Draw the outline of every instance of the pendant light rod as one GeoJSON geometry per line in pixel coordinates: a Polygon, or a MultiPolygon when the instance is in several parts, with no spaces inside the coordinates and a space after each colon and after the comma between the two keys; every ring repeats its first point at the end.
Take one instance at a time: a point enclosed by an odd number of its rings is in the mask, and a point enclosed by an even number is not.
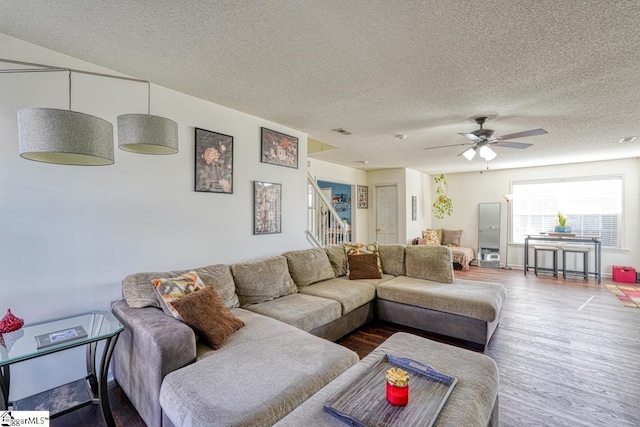
{"type": "Polygon", "coordinates": [[[0,73],[17,73],[40,72],[54,72],[65,71],[90,75],[110,78],[150,84],[150,81],[128,77],[95,72],[62,67],[58,67],[49,65],[34,63],[12,60],[0,58],[0,62],[18,65],[37,67],[36,69],[4,69],[0,70],[0,73]]]}

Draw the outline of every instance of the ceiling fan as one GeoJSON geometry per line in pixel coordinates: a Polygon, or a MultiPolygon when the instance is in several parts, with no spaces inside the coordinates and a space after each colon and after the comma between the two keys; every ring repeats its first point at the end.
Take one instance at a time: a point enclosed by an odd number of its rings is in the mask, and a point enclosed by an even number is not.
{"type": "Polygon", "coordinates": [[[476,152],[487,161],[494,159],[498,155],[490,147],[501,147],[521,149],[527,149],[531,144],[509,141],[507,140],[538,135],[547,134],[548,132],[542,128],[500,136],[494,136],[496,131],[489,129],[484,129],[483,126],[488,118],[483,116],[474,118],[476,122],[481,128],[470,133],[458,133],[472,142],[431,147],[425,147],[424,150],[456,146],[472,145],[471,147],[457,155],[462,155],[470,161],[474,158],[476,152]]]}

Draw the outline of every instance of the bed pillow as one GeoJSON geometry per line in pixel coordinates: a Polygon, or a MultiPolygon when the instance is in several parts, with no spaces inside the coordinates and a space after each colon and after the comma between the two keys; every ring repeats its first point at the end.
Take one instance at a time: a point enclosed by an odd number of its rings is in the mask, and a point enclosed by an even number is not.
{"type": "Polygon", "coordinates": [[[213,286],[207,286],[171,302],[172,307],[180,316],[183,322],[190,326],[199,337],[212,348],[215,350],[219,349],[222,345],[235,331],[244,326],[243,321],[234,315],[225,305],[213,286]]]}
{"type": "Polygon", "coordinates": [[[441,244],[448,246],[460,246],[460,242],[462,230],[446,230],[442,229],[442,235],[441,244]]]}

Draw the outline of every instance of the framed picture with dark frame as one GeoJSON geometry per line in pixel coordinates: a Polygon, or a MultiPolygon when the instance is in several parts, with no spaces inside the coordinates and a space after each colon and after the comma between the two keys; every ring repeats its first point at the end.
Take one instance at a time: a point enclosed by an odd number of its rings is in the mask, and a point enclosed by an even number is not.
{"type": "Polygon", "coordinates": [[[271,164],[294,168],[298,169],[298,138],[291,136],[272,130],[262,127],[261,130],[261,162],[271,164]]]}
{"type": "Polygon", "coordinates": [[[199,128],[195,128],[195,191],[200,192],[222,193],[233,194],[233,137],[199,128]]]}
{"type": "Polygon", "coordinates": [[[357,187],[357,207],[360,208],[368,208],[368,187],[359,185],[357,187]]]}
{"type": "Polygon", "coordinates": [[[282,184],[254,181],[254,235],[281,233],[281,218],[282,196],[282,184]]]}

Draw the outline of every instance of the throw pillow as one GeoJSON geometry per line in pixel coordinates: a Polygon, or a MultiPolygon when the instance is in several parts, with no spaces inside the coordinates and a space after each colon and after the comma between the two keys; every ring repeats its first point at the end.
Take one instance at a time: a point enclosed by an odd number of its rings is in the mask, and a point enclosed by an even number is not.
{"type": "Polygon", "coordinates": [[[178,312],[184,323],[190,326],[199,337],[212,348],[215,350],[219,349],[229,336],[244,325],[243,321],[234,315],[225,305],[213,286],[208,286],[203,289],[198,290],[173,301],[170,304],[175,311],[178,312]]]}
{"type": "MultiPolygon", "coordinates": [[[[439,242],[442,242],[442,229],[435,229],[436,234],[439,242]]],[[[423,232],[422,237],[424,238],[425,237],[425,233],[429,230],[431,230],[432,229],[427,229],[427,230],[423,230],[423,232]]]]}
{"type": "MultiPolygon", "coordinates": [[[[377,267],[381,275],[383,272],[382,263],[379,254],[379,248],[377,243],[361,244],[363,243],[342,243],[345,250],[347,257],[350,255],[373,254],[377,256],[377,267]]],[[[347,276],[350,270],[347,264],[347,276]]]]}
{"type": "Polygon", "coordinates": [[[340,245],[335,245],[324,248],[330,261],[331,265],[336,277],[340,277],[346,275],[347,271],[347,261],[346,254],[344,248],[340,245]]]}
{"type": "Polygon", "coordinates": [[[180,315],[174,310],[170,303],[183,297],[188,294],[205,287],[199,276],[193,271],[192,271],[175,278],[160,278],[152,280],[152,283],[155,288],[162,309],[168,314],[180,319],[180,315]]]}
{"type": "Polygon", "coordinates": [[[382,275],[377,267],[377,256],[374,254],[362,254],[358,255],[348,255],[349,273],[349,280],[366,279],[381,279],[382,275]]]}
{"type": "Polygon", "coordinates": [[[436,230],[434,229],[428,229],[423,231],[423,237],[425,246],[426,245],[439,246],[441,243],[436,230]]]}
{"type": "Polygon", "coordinates": [[[448,246],[460,246],[460,242],[462,230],[442,230],[442,235],[441,244],[448,246]]]}

